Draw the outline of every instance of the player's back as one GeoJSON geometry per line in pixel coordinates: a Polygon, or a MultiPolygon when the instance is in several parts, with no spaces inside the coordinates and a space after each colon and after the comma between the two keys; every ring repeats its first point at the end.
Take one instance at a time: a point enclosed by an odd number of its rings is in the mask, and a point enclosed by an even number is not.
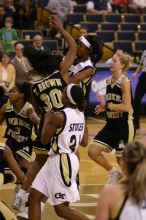
{"type": "MultiPolygon", "coordinates": [[[[69,153],[76,152],[77,148],[81,141],[83,137],[85,126],[85,120],[84,113],[79,111],[76,107],[75,109],[69,108],[65,108],[65,109],[60,112],[62,112],[64,113],[65,119],[65,123],[63,127],[58,129],[52,141],[52,149],[53,153],[69,153]]],[[[51,152],[50,153],[51,155],[51,152]]]]}
{"type": "Polygon", "coordinates": [[[35,100],[37,104],[41,111],[41,112],[45,113],[46,111],[51,110],[57,111],[63,109],[63,105],[61,99],[61,97],[63,90],[67,84],[66,83],[63,78],[60,72],[59,71],[55,71],[55,72],[48,76],[47,76],[40,80],[38,80],[33,83],[32,90],[35,100]]]}

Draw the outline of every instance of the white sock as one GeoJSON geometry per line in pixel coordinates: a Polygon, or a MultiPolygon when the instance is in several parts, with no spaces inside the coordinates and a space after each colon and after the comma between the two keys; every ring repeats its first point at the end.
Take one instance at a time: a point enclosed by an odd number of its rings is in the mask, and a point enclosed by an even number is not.
{"type": "Polygon", "coordinates": [[[24,198],[22,197],[26,196],[26,191],[22,189],[20,189],[18,193],[18,197],[24,198]]]}
{"type": "Polygon", "coordinates": [[[45,203],[41,202],[41,213],[42,213],[44,209],[45,203]]]}
{"type": "Polygon", "coordinates": [[[109,170],[109,173],[111,173],[115,171],[116,170],[118,170],[114,167],[113,166],[111,170],[109,170]]]}

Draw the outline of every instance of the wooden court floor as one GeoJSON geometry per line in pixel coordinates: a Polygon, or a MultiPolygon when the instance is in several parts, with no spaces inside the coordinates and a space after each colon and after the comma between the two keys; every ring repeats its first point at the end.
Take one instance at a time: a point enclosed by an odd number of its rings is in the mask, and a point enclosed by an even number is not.
{"type": "MultiPolygon", "coordinates": [[[[80,210],[84,212],[89,218],[90,219],[94,219],[95,207],[99,196],[104,184],[105,184],[107,178],[107,174],[105,170],[97,165],[89,158],[87,154],[87,149],[89,148],[80,148],[80,185],[80,192],[81,198],[79,202],[72,204],[71,205],[72,208],[75,208],[80,210]]],[[[101,118],[97,117],[99,118],[89,118],[87,119],[87,123],[89,131],[89,139],[91,140],[95,135],[103,126],[105,122],[105,118],[101,118]]],[[[11,207],[11,203],[13,196],[14,184],[7,184],[2,187],[0,194],[0,195],[3,201],[5,201],[8,206],[11,207]]],[[[62,218],[57,217],[52,207],[47,203],[47,204],[42,215],[42,220],[58,220],[62,218]]],[[[137,131],[135,140],[136,139],[141,141],[146,144],[146,117],[142,117],[144,118],[141,118],[141,126],[140,130],[137,131]]],[[[109,161],[115,166],[117,166],[116,160],[114,155],[114,151],[110,154],[105,154],[109,161]]],[[[0,131],[0,136],[2,135],[4,128],[4,126],[0,128],[1,132],[0,131]]]]}

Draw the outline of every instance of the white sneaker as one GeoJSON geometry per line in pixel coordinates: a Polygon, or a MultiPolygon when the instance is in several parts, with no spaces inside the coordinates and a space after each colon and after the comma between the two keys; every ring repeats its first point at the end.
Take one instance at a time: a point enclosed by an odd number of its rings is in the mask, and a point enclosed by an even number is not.
{"type": "Polygon", "coordinates": [[[17,213],[17,218],[20,220],[21,219],[25,219],[23,220],[28,219],[28,197],[29,193],[27,193],[22,197],[24,198],[19,197],[17,198],[21,199],[19,210],[18,215],[17,213]]]}
{"type": "Polygon", "coordinates": [[[22,203],[22,198],[18,196],[16,197],[15,195],[15,197],[12,204],[12,208],[17,211],[19,211],[22,203]]]}
{"type": "MultiPolygon", "coordinates": [[[[21,206],[21,210],[20,211],[17,215],[18,220],[27,220],[28,218],[28,207],[24,206],[26,207],[22,206],[24,207],[21,206]]],[[[41,202],[41,214],[43,212],[45,204],[41,202]]]]}
{"type": "Polygon", "coordinates": [[[21,202],[18,200],[22,198],[18,198],[18,191],[20,190],[21,186],[21,184],[17,184],[15,188],[14,194],[14,198],[12,202],[12,207],[13,209],[18,211],[20,207],[19,206],[18,204],[21,202]]]}
{"type": "Polygon", "coordinates": [[[106,185],[110,185],[116,182],[121,178],[122,178],[123,175],[122,174],[118,169],[114,168],[110,171],[109,170],[108,176],[108,180],[106,184],[106,185]]]}

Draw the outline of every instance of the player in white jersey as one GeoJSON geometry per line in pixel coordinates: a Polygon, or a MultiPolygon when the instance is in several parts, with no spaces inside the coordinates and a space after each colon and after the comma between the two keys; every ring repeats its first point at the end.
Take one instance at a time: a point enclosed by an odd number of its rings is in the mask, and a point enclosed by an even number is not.
{"type": "Polygon", "coordinates": [[[81,36],[79,39],[78,44],[78,48],[76,58],[73,64],[69,70],[69,83],[73,83],[80,84],[84,91],[84,93],[85,95],[87,91],[90,87],[90,84],[95,72],[95,68],[94,67],[97,62],[101,59],[103,53],[102,50],[102,46],[97,37],[98,36],[89,35],[85,35],[87,36],[81,36]]]}
{"type": "Polygon", "coordinates": [[[40,220],[42,215],[38,212],[40,205],[41,198],[45,195],[45,196],[49,197],[51,205],[53,205],[55,210],[56,214],[61,217],[70,220],[87,220],[88,218],[82,213],[69,207],[69,203],[77,201],[79,198],[79,193],[76,181],[76,176],[79,170],[79,163],[78,158],[75,154],[79,144],[85,147],[88,142],[88,134],[83,111],[85,107],[86,102],[82,88],[80,86],[73,84],[69,84],[63,91],[62,99],[65,109],[57,112],[50,111],[46,113],[43,127],[41,140],[43,144],[49,143],[47,142],[51,140],[51,149],[49,153],[50,157],[48,159],[46,163],[36,177],[32,185],[30,196],[29,216],[29,220],[40,220]]]}
{"type": "Polygon", "coordinates": [[[109,219],[114,220],[146,220],[146,168],[145,170],[146,164],[146,146],[141,143],[136,141],[130,143],[125,147],[121,163],[123,172],[125,174],[125,178],[118,183],[108,186],[106,186],[103,190],[97,205],[96,212],[96,220],[105,220],[109,219]]]}

